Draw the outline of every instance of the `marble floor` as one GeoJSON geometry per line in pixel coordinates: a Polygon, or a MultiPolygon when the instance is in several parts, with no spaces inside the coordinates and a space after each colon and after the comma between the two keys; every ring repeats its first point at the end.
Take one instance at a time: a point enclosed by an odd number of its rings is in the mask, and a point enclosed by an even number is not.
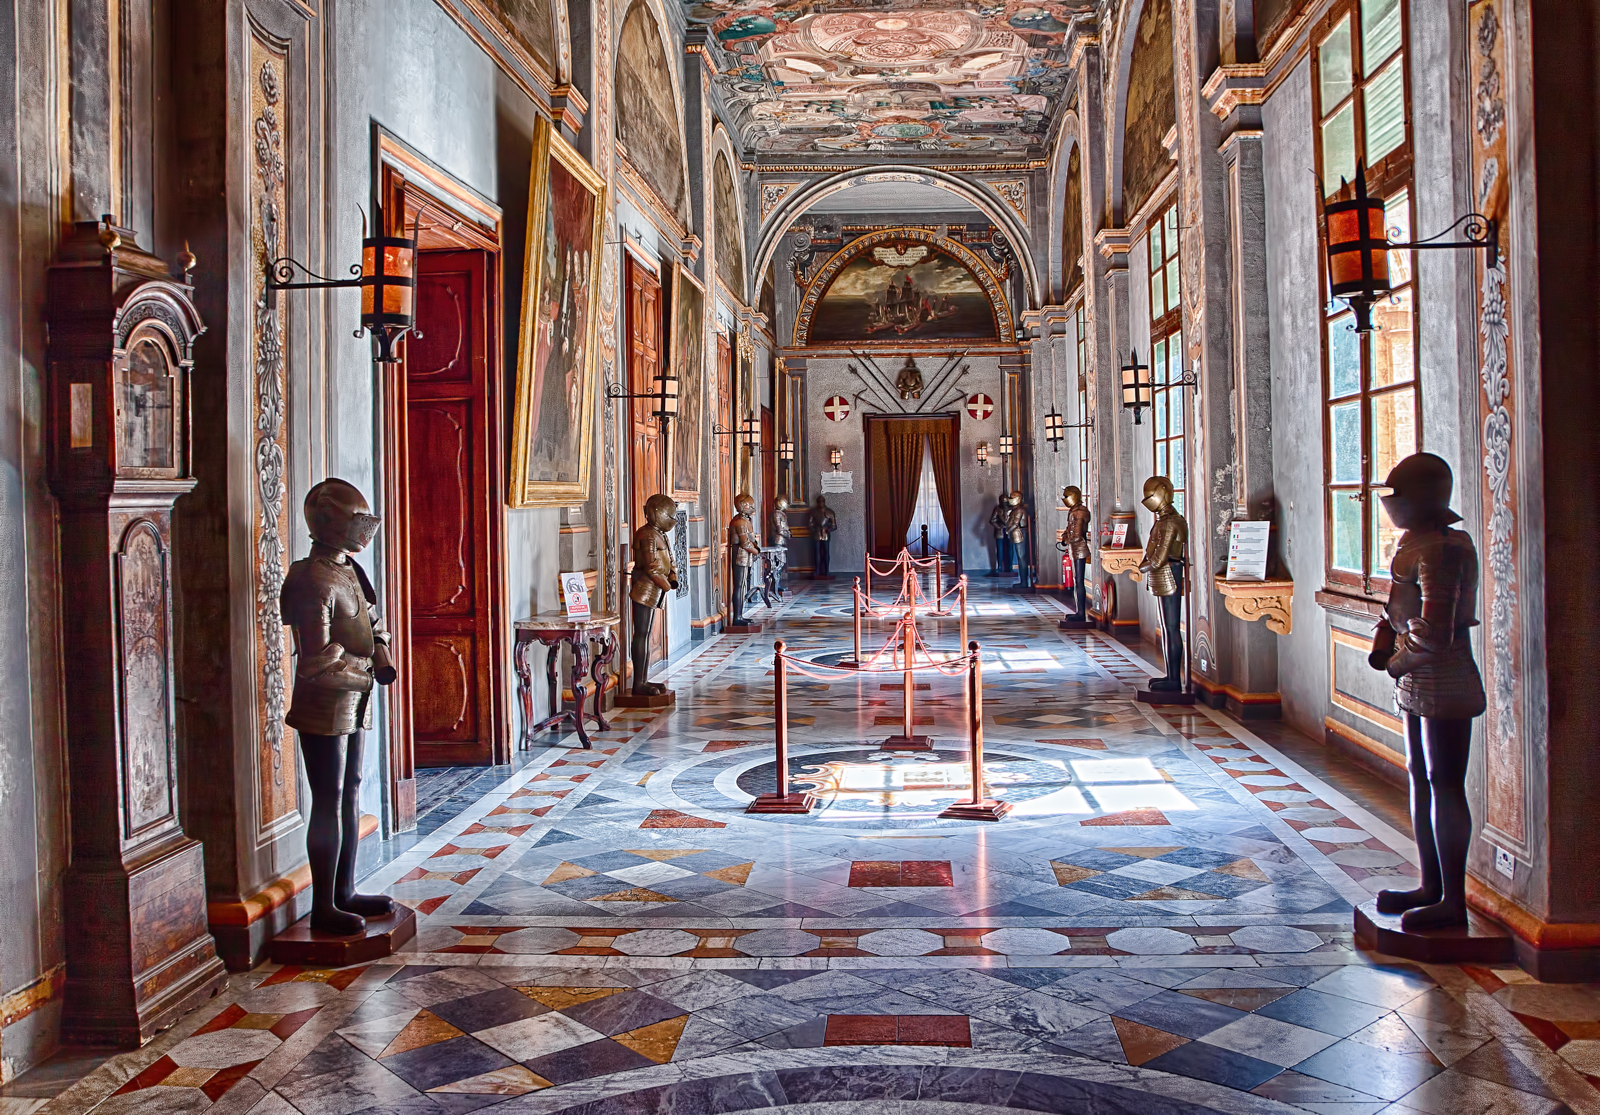
{"type": "MultiPolygon", "coordinates": [[[[969,634],[982,643],[987,780],[1015,809],[1000,823],[942,820],[939,811],[968,792],[961,681],[930,671],[918,677],[916,727],[935,740],[931,753],[884,752],[902,717],[899,677],[806,670],[790,678],[791,780],[819,801],[808,816],[746,815],[744,805],[774,786],[773,638],[809,661],[836,656],[850,638],[847,581],[799,585],[757,636],[721,637],[672,667],[675,709],[617,713],[589,752],[557,739],[367,880],[419,911],[420,934],[403,955],[349,970],[260,967],[144,1049],[109,1060],[41,1108],[49,1112],[363,1115],[493,1111],[632,1115],[780,1110],[797,1115],[954,1115],[990,1111],[1495,1115],[1600,1112],[1600,987],[1537,984],[1518,970],[1416,965],[1360,951],[1352,943],[1351,906],[1413,875],[1411,842],[1383,819],[1230,718],[1205,709],[1153,709],[1131,700],[1149,668],[1135,653],[1097,634],[1060,633],[1056,602],[974,586],[969,634]]],[[[925,622],[930,645],[954,650],[956,622],[925,622]]]]}

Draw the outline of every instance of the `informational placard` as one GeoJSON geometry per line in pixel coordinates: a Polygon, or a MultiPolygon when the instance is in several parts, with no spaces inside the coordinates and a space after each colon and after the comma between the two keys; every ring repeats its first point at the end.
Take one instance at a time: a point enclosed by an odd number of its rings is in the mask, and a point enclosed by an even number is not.
{"type": "Polygon", "coordinates": [[[1266,578],[1270,522],[1234,520],[1231,525],[1226,579],[1230,581],[1260,581],[1266,578]]]}
{"type": "Polygon", "coordinates": [[[591,614],[589,596],[584,573],[580,572],[561,573],[561,584],[566,616],[570,619],[588,619],[591,614]]]}
{"type": "Polygon", "coordinates": [[[1112,548],[1124,548],[1126,545],[1128,532],[1130,524],[1126,522],[1121,522],[1113,525],[1112,536],[1112,548]]]}
{"type": "Polygon", "coordinates": [[[826,471],[821,473],[820,491],[825,494],[853,492],[853,473],[845,471],[826,471]]]}

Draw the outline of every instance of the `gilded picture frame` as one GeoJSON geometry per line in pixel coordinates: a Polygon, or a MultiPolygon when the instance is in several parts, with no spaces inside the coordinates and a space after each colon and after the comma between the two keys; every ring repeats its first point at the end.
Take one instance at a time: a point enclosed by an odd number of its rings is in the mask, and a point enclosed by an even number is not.
{"type": "Polygon", "coordinates": [[[675,266],[670,339],[670,372],[679,378],[679,413],[672,426],[671,459],[671,478],[674,499],[694,501],[701,497],[703,433],[706,410],[706,321],[707,299],[705,288],[681,262],[675,266]]]}
{"type": "Polygon", "coordinates": [[[531,174],[508,496],[510,507],[568,506],[586,501],[589,493],[594,441],[600,269],[602,265],[605,189],[603,180],[542,116],[535,125],[531,174]]]}

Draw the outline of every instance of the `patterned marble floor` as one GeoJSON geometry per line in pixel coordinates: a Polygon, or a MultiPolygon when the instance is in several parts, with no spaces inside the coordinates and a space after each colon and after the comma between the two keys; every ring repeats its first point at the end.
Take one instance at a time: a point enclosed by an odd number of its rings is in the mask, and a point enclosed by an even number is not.
{"type": "MultiPolygon", "coordinates": [[[[800,585],[758,636],[722,637],[674,668],[675,709],[619,713],[589,752],[561,740],[368,879],[419,911],[421,932],[404,955],[346,971],[261,967],[143,1050],[114,1059],[54,1100],[45,1111],[302,1113],[569,1112],[596,1115],[781,1110],[799,1115],[952,1115],[990,1111],[1487,1115],[1600,1111],[1600,988],[1540,985],[1517,971],[1415,965],[1357,951],[1351,939],[1351,905],[1412,875],[1410,841],[1229,718],[1203,709],[1154,710],[1131,700],[1149,668],[1129,650],[1096,634],[1060,634],[1054,601],[974,587],[970,636],[983,642],[988,781],[1015,809],[1000,823],[940,820],[939,810],[968,791],[960,680],[930,673],[918,679],[917,726],[936,741],[932,753],[890,753],[880,745],[900,725],[900,682],[889,675],[794,677],[790,690],[791,778],[820,797],[809,816],[749,816],[743,805],[774,785],[772,639],[809,658],[835,653],[849,640],[847,588],[800,585]]],[[[927,625],[934,646],[955,649],[954,620],[927,625]]]]}

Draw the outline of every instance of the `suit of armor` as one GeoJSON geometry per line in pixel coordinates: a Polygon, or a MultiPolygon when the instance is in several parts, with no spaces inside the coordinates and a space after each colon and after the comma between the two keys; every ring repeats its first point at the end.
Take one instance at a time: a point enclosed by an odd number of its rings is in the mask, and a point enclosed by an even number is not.
{"type": "Polygon", "coordinates": [[[291,565],[280,590],[280,616],[293,630],[296,664],[292,701],[284,722],[297,731],[313,799],[306,840],[313,882],[311,929],[341,935],[362,932],[366,918],[392,915],[395,906],[388,896],[358,894],[353,883],[359,836],[363,732],[371,723],[371,696],[374,684],[389,684],[397,677],[388,655],[388,637],[376,608],[376,595],[364,571],[350,558],[368,545],[380,524],[357,489],[343,480],[329,478],[310,489],[303,510],[314,541],[310,556],[291,565]]]}
{"type": "Polygon", "coordinates": [[[1403,913],[1402,926],[1412,932],[1463,925],[1466,921],[1466,863],[1472,823],[1465,787],[1474,718],[1486,710],[1485,694],[1467,635],[1475,624],[1478,560],[1471,537],[1452,526],[1460,517],[1448,507],[1454,480],[1447,463],[1425,452],[1401,460],[1384,482],[1392,493],[1381,498],[1390,520],[1404,531],[1391,564],[1392,584],[1384,616],[1376,628],[1369,663],[1396,678],[1396,703],[1404,714],[1413,827],[1419,853],[1420,885],[1412,891],[1380,891],[1376,904],[1382,913],[1403,913]]]}
{"type": "Polygon", "coordinates": [[[650,639],[656,611],[665,606],[665,594],[678,586],[678,575],[667,531],[675,526],[677,505],[671,498],[658,493],[648,498],[644,510],[646,522],[636,530],[632,544],[633,566],[629,593],[632,630],[630,653],[633,673],[632,692],[635,696],[657,696],[666,691],[663,684],[648,682],[650,639]]]}
{"type": "Polygon", "coordinates": [[[760,555],[759,537],[752,517],[755,510],[755,500],[745,492],[734,499],[736,513],[728,524],[728,542],[733,562],[734,598],[732,604],[732,626],[745,626],[744,608],[751,589],[751,572],[760,555]]]}
{"type": "Polygon", "coordinates": [[[1011,565],[1009,547],[1009,540],[1005,527],[1007,508],[1007,497],[1003,495],[997,499],[996,504],[989,517],[994,540],[994,555],[990,576],[1010,572],[1011,565]],[[998,571],[994,568],[997,563],[998,571]]]}
{"type": "Polygon", "coordinates": [[[1070,557],[1073,563],[1073,578],[1076,609],[1074,614],[1075,618],[1083,619],[1086,609],[1086,567],[1090,556],[1089,535],[1092,513],[1083,505],[1081,490],[1075,486],[1068,486],[1063,491],[1063,501],[1068,508],[1067,521],[1061,540],[1061,547],[1070,557]]]}
{"type": "Polygon", "coordinates": [[[810,523],[814,552],[814,577],[820,578],[830,577],[830,536],[837,526],[837,521],[833,511],[827,507],[824,497],[819,495],[810,513],[810,523]]]}
{"type": "Polygon", "coordinates": [[[1150,681],[1150,691],[1177,691],[1183,688],[1184,658],[1182,636],[1183,583],[1188,534],[1186,521],[1173,505],[1174,493],[1169,479],[1160,476],[1150,478],[1145,482],[1143,504],[1156,515],[1139,569],[1150,591],[1157,599],[1161,609],[1164,650],[1165,676],[1150,681]]]}
{"type": "Polygon", "coordinates": [[[1028,514],[1020,491],[1014,491],[1008,496],[1003,524],[1009,559],[1007,568],[1014,561],[1019,577],[1019,586],[1025,588],[1031,586],[1031,565],[1027,552],[1028,514]]]}

